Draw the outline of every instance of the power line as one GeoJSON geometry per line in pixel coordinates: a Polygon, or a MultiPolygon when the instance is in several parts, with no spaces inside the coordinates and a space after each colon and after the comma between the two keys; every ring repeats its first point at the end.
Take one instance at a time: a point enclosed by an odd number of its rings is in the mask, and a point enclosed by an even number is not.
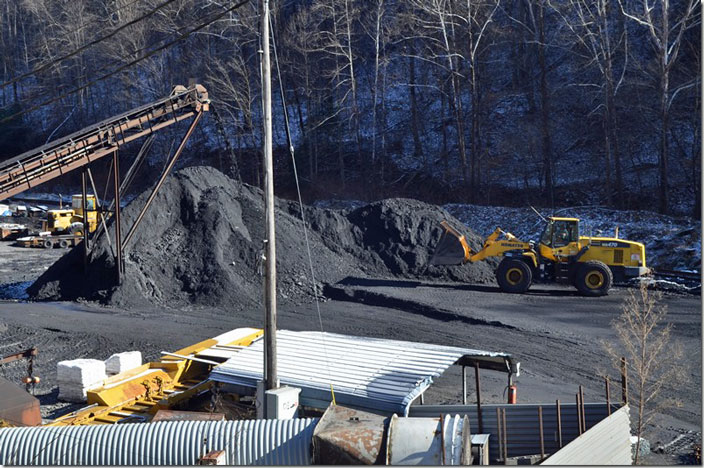
{"type": "Polygon", "coordinates": [[[144,55],[130,62],[119,67],[113,71],[91,81],[68,92],[62,94],[56,97],[4,118],[0,122],[1,123],[14,119],[20,116],[38,109],[47,105],[58,101],[66,97],[81,91],[122,71],[148,58],[197,32],[214,23],[229,13],[247,4],[250,0],[244,0],[223,11],[210,20],[202,23],[193,29],[185,33],[179,34],[181,35],[144,55]]]}
{"type": "Polygon", "coordinates": [[[73,51],[59,58],[51,60],[40,65],[32,70],[10,80],[0,84],[0,88],[2,88],[43,71],[55,64],[62,62],[67,59],[72,57],[97,44],[114,36],[119,32],[130,26],[151,16],[166,6],[174,2],[176,0],[167,0],[163,3],[150,11],[149,12],[118,27],[109,33],[97,39],[95,39],[73,51]]]}

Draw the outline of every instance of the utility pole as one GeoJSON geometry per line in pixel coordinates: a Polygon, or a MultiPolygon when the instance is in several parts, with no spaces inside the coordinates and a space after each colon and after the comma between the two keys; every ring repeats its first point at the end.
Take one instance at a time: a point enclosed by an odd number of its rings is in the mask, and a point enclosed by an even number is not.
{"type": "Polygon", "coordinates": [[[272,133],[271,75],[270,64],[269,37],[269,0],[261,0],[261,63],[262,85],[263,123],[263,149],[265,180],[266,236],[265,263],[266,267],[265,286],[265,326],[264,330],[265,342],[265,363],[264,373],[266,390],[271,390],[279,387],[277,371],[276,326],[276,265],[275,242],[274,192],[272,133]]]}

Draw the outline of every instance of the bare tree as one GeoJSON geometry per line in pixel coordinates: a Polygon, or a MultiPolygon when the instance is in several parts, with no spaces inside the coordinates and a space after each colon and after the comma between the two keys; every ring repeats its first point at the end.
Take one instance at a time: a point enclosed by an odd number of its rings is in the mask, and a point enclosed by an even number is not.
{"type": "Polygon", "coordinates": [[[667,214],[669,207],[668,175],[669,171],[669,141],[670,110],[674,101],[681,92],[697,85],[700,78],[696,77],[692,80],[673,87],[670,82],[673,66],[677,60],[686,30],[701,23],[700,3],[695,0],[686,0],[683,5],[671,4],[669,0],[639,0],[634,2],[639,8],[625,4],[626,0],[619,0],[622,12],[627,17],[647,29],[656,60],[656,75],[659,107],[660,127],[659,137],[660,147],[658,164],[659,172],[659,211],[667,214]]]}
{"type": "Polygon", "coordinates": [[[579,46],[579,50],[589,65],[596,67],[600,81],[596,83],[578,83],[583,86],[595,86],[601,94],[601,101],[592,112],[600,112],[604,139],[605,167],[605,192],[607,204],[612,205],[615,187],[615,206],[623,207],[623,175],[619,143],[616,98],[624,80],[628,63],[628,38],[626,28],[618,28],[614,19],[617,13],[613,7],[613,0],[571,0],[567,2],[556,2],[548,0],[550,5],[560,16],[579,46]],[[612,171],[615,179],[612,183],[612,171]]]}
{"type": "Polygon", "coordinates": [[[621,355],[626,357],[629,386],[628,401],[636,409],[635,434],[639,437],[636,447],[635,464],[639,461],[640,438],[656,413],[667,407],[678,406],[681,402],[670,397],[663,397],[663,390],[683,383],[686,377],[682,360],[683,353],[680,344],[671,341],[672,323],[665,323],[668,308],[659,302],[661,294],[649,291],[646,282],[642,282],[640,288],[635,291],[631,290],[623,305],[621,314],[612,324],[619,339],[618,347],[610,342],[603,342],[605,350],[614,362],[616,368],[620,369],[621,355]]]}

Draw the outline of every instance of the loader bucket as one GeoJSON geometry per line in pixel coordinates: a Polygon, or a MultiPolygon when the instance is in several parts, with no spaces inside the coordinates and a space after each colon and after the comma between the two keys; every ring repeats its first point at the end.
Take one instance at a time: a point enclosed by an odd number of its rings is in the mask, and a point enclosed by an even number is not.
{"type": "Polygon", "coordinates": [[[471,256],[471,251],[463,235],[449,225],[446,221],[442,221],[441,224],[445,230],[429,263],[431,265],[459,265],[465,262],[471,256]]]}

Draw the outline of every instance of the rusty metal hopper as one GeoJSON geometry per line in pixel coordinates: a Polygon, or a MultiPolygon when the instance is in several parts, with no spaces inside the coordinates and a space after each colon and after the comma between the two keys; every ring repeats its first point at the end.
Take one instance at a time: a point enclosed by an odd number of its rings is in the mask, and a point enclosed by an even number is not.
{"type": "Polygon", "coordinates": [[[385,455],[385,432],[390,418],[366,412],[331,404],[326,411],[315,429],[313,436],[313,449],[314,463],[324,465],[362,465],[383,464],[385,455]]]}
{"type": "Polygon", "coordinates": [[[447,223],[447,221],[442,221],[441,225],[445,230],[428,265],[459,265],[465,262],[471,253],[471,250],[466,241],[465,237],[447,223]]]}
{"type": "Polygon", "coordinates": [[[0,419],[5,420],[9,425],[18,426],[35,426],[41,424],[40,407],[39,400],[34,397],[18,386],[6,379],[0,377],[0,419]]]}

